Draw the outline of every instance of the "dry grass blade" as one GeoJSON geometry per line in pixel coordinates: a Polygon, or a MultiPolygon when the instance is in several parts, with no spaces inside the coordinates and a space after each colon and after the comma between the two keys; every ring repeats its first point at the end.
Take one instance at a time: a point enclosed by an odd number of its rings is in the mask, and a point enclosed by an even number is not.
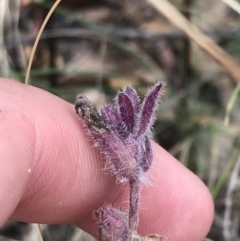
{"type": "Polygon", "coordinates": [[[44,21],[39,31],[35,41],[34,44],[29,61],[26,74],[25,83],[26,84],[28,84],[29,80],[30,72],[33,60],[34,55],[38,44],[43,31],[46,25],[52,14],[61,1],[62,0],[56,0],[56,1],[52,7],[44,20],[44,21]]]}
{"type": "Polygon", "coordinates": [[[221,48],[210,38],[206,36],[193,24],[186,19],[173,5],[166,0],[160,0],[162,1],[154,0],[146,0],[150,3],[160,12],[173,24],[187,35],[191,39],[203,49],[217,61],[222,65],[225,69],[234,79],[238,84],[240,81],[240,72],[239,67],[234,58],[233,58],[221,48]]]}
{"type": "Polygon", "coordinates": [[[225,3],[235,11],[239,14],[240,14],[240,3],[235,0],[221,0],[225,3]]]}

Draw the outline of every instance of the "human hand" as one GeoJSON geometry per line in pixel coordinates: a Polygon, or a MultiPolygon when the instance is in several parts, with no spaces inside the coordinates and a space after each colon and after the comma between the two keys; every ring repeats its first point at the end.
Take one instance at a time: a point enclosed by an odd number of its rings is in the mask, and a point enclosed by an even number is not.
{"type": "MultiPolygon", "coordinates": [[[[116,184],[116,180],[102,171],[104,165],[101,160],[97,149],[93,148],[87,137],[84,128],[76,114],[72,105],[45,91],[10,80],[0,79],[0,172],[0,226],[9,218],[28,222],[49,223],[70,223],[78,226],[93,235],[97,236],[97,225],[92,216],[92,212],[100,207],[105,203],[111,203],[117,207],[123,206],[128,197],[128,189],[126,185],[116,184]]],[[[209,230],[213,216],[213,204],[208,190],[198,178],[158,145],[153,142],[154,160],[151,169],[146,173],[151,183],[149,187],[143,186],[140,197],[140,217],[139,232],[143,235],[153,233],[169,237],[174,241],[184,241],[188,240],[201,241],[209,230]]]]}

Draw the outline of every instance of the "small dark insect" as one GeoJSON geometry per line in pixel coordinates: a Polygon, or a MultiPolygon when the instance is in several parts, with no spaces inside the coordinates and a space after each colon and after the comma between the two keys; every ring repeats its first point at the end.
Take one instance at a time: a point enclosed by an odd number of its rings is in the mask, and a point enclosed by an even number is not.
{"type": "Polygon", "coordinates": [[[110,125],[107,124],[105,120],[101,117],[95,107],[90,101],[88,98],[80,94],[78,94],[76,98],[76,102],[75,107],[76,113],[84,120],[86,125],[90,126],[94,126],[100,129],[102,128],[108,130],[110,129],[110,125]]]}

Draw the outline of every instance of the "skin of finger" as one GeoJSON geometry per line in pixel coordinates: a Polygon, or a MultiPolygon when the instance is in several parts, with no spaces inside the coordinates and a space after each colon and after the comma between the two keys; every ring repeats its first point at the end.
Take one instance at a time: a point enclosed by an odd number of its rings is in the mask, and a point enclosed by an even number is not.
{"type": "MultiPolygon", "coordinates": [[[[13,192],[0,192],[0,205],[4,204],[6,208],[0,211],[1,222],[3,223],[7,216],[11,214],[13,219],[30,222],[51,223],[74,223],[92,234],[96,235],[96,223],[92,216],[92,212],[97,209],[105,203],[112,203],[116,206],[126,206],[128,194],[127,185],[117,184],[114,178],[108,175],[102,170],[104,166],[100,159],[98,151],[92,147],[93,143],[87,137],[81,122],[74,112],[74,107],[66,102],[42,90],[12,81],[1,79],[0,84],[0,113],[1,119],[6,119],[4,125],[0,125],[0,133],[7,132],[0,140],[0,161],[8,160],[4,167],[8,172],[0,176],[0,184],[11,187],[13,192]],[[11,157],[4,149],[6,141],[12,151],[11,157]],[[18,133],[17,137],[14,133],[18,133]]],[[[173,240],[201,240],[207,232],[212,221],[213,207],[209,193],[202,182],[165,151],[154,143],[154,163],[147,175],[151,185],[142,187],[140,199],[140,233],[144,234],[151,233],[156,233],[168,236],[173,240]]]]}
{"type": "Polygon", "coordinates": [[[1,208],[0,213],[0,225],[2,225],[5,221],[12,213],[20,201],[25,190],[25,188],[29,179],[30,161],[33,157],[33,152],[26,147],[31,145],[30,140],[33,139],[28,129],[26,124],[29,122],[24,115],[15,112],[11,113],[5,110],[1,102],[0,113],[0,165],[1,169],[0,178],[0,185],[1,189],[0,194],[0,204],[1,208]],[[23,120],[18,124],[13,122],[14,118],[23,120]],[[25,145],[20,145],[19,149],[19,143],[25,143],[25,145]],[[15,126],[18,125],[18,128],[15,126]]]}

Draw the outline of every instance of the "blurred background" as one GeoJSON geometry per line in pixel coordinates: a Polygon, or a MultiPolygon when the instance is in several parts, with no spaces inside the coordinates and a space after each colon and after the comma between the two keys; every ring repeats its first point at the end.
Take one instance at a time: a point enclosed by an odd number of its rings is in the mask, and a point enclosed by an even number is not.
{"type": "MultiPolygon", "coordinates": [[[[207,238],[217,241],[240,241],[240,181],[239,177],[240,159],[240,101],[238,95],[240,88],[240,79],[225,66],[214,59],[215,48],[212,47],[213,52],[209,54],[199,48],[200,36],[191,41],[184,33],[190,29],[179,31],[174,23],[175,14],[164,8],[160,12],[147,0],[62,0],[45,28],[35,54],[30,77],[30,83],[74,104],[77,92],[85,94],[98,108],[103,104],[111,101],[116,92],[124,86],[131,85],[143,96],[151,85],[159,80],[167,83],[157,115],[157,119],[154,128],[155,140],[203,180],[211,191],[215,204],[215,219],[207,238]]],[[[41,26],[54,1],[46,0],[0,0],[0,76],[11,78],[24,82],[27,66],[34,42],[41,26]]],[[[230,63],[235,72],[239,71],[236,64],[240,57],[240,29],[239,2],[235,0],[165,0],[170,4],[192,24],[200,29],[200,33],[211,38],[231,58],[230,63]]],[[[74,227],[66,225],[42,225],[44,241],[63,241],[94,240],[89,235],[74,227]]],[[[37,225],[9,221],[0,230],[0,241],[27,240],[39,240],[37,225]]]]}

